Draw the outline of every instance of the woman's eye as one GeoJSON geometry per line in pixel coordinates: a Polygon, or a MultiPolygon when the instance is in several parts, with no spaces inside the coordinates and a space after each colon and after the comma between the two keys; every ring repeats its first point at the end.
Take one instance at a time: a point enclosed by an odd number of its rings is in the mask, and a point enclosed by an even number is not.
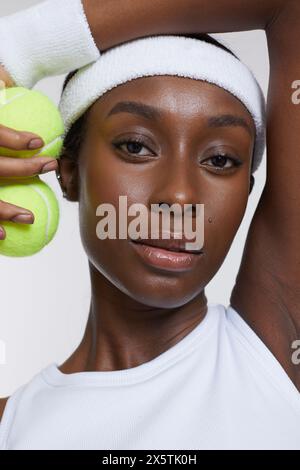
{"type": "Polygon", "coordinates": [[[115,144],[114,144],[117,148],[123,151],[128,154],[134,155],[143,156],[153,155],[153,153],[141,142],[137,140],[128,140],[126,141],[119,142],[115,144]]]}
{"type": "Polygon", "coordinates": [[[218,154],[206,160],[206,162],[211,160],[212,164],[207,165],[219,170],[232,168],[241,164],[241,161],[233,158],[225,154],[218,154]]]}

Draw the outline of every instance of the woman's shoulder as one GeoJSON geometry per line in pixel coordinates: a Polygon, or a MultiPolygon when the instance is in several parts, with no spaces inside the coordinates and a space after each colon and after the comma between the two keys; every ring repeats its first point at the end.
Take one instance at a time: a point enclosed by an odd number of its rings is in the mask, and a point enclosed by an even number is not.
{"type": "MultiPolygon", "coordinates": [[[[0,428],[8,418],[9,420],[14,410],[18,405],[24,394],[27,391],[31,392],[32,390],[37,391],[45,383],[41,379],[43,376],[43,368],[35,374],[26,382],[22,384],[9,396],[4,398],[0,398],[0,428]]],[[[2,429],[0,429],[0,442],[1,440],[1,433],[2,429]]],[[[0,450],[1,448],[1,441],[0,443],[0,450]]]]}
{"type": "Polygon", "coordinates": [[[0,451],[6,449],[6,442],[12,425],[18,412],[21,411],[21,415],[24,408],[33,401],[31,393],[36,393],[41,388],[41,384],[39,385],[39,380],[42,372],[39,372],[36,374],[26,382],[19,386],[10,396],[0,399],[0,451]]]}

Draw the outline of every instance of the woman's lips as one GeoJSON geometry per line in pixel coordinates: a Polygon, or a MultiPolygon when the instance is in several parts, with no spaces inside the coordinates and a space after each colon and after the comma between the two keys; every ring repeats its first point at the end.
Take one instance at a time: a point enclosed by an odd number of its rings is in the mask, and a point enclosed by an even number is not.
{"type": "Polygon", "coordinates": [[[167,270],[178,271],[187,270],[193,268],[198,261],[202,257],[203,253],[202,251],[195,253],[180,251],[168,250],[168,249],[156,246],[151,246],[144,243],[129,240],[134,249],[141,257],[147,264],[167,270]]]}

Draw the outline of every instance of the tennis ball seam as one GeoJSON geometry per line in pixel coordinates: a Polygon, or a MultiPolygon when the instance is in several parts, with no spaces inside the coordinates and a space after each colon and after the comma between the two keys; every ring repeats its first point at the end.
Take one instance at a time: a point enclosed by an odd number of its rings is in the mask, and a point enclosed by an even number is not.
{"type": "Polygon", "coordinates": [[[0,110],[1,110],[7,105],[14,101],[14,100],[24,96],[25,95],[29,93],[26,91],[21,93],[17,95],[16,95],[9,100],[5,101],[5,102],[1,107],[0,105],[0,110]]]}
{"type": "Polygon", "coordinates": [[[49,147],[56,143],[56,141],[60,140],[62,137],[62,135],[60,135],[54,139],[46,145],[37,153],[33,155],[32,156],[32,157],[36,157],[40,155],[43,152],[47,151],[48,147],[49,147]]]}
{"type": "Polygon", "coordinates": [[[40,189],[37,188],[30,184],[29,187],[30,187],[37,193],[38,193],[41,198],[44,202],[47,210],[47,221],[45,229],[45,234],[44,245],[47,245],[49,240],[49,231],[51,216],[51,209],[49,205],[48,200],[40,189]]]}

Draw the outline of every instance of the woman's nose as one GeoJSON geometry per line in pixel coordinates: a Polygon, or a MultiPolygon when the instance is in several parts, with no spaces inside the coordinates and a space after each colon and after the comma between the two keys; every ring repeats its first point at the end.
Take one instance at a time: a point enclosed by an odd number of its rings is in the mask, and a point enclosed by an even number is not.
{"type": "Polygon", "coordinates": [[[153,189],[150,204],[164,205],[172,206],[173,204],[177,204],[186,212],[192,212],[192,215],[195,215],[196,205],[202,202],[198,200],[199,194],[199,180],[196,169],[192,162],[187,160],[189,159],[185,154],[185,158],[179,158],[174,157],[170,163],[159,170],[153,189]]]}

